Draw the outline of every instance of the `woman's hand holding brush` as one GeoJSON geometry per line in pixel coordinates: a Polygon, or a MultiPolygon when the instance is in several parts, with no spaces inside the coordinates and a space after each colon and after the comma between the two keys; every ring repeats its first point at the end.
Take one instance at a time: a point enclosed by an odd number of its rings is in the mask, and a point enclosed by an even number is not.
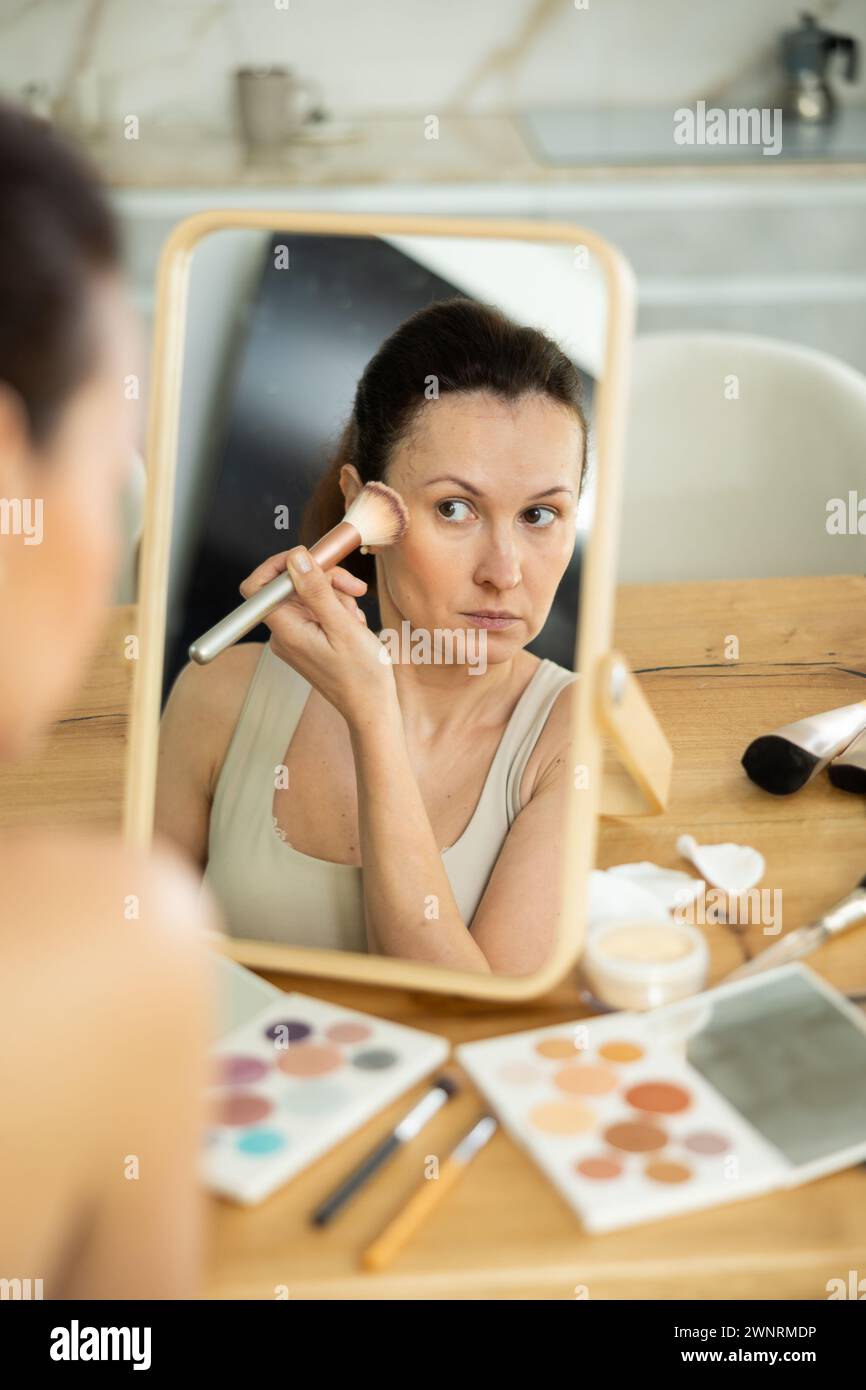
{"type": "MultiPolygon", "coordinates": [[[[321,569],[330,570],[360,545],[363,552],[372,547],[387,547],[399,543],[409,526],[409,513],[403,500],[396,491],[380,481],[374,480],[365,484],[349,506],[341,520],[313,544],[310,552],[321,569]]],[[[199,664],[207,664],[228,647],[251,631],[292,594],[294,587],[291,574],[281,567],[263,584],[246,596],[243,602],[190,645],[189,656],[199,664]]]]}
{"type": "Polygon", "coordinates": [[[296,590],[264,619],[272,634],[270,642],[271,650],[307,680],[341,713],[350,725],[366,721],[394,691],[393,671],[385,648],[367,626],[365,615],[356,600],[366,592],[367,584],[338,565],[324,571],[309,550],[302,546],[270,557],[242,582],[240,592],[247,599],[282,572],[288,571],[296,590]],[[310,569],[301,568],[306,559],[310,569]]]}

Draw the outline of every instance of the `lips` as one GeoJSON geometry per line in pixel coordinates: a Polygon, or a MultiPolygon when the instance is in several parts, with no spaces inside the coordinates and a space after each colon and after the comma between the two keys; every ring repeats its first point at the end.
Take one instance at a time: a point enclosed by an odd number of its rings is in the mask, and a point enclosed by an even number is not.
{"type": "Polygon", "coordinates": [[[468,623],[477,628],[492,630],[507,628],[518,621],[517,616],[506,612],[493,613],[488,610],[487,612],[462,613],[461,616],[465,617],[468,623]]]}

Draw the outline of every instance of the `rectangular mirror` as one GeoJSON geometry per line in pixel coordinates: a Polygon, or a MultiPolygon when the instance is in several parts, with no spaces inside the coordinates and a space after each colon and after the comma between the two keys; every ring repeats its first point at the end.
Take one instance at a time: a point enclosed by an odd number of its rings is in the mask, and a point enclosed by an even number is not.
{"type": "MultiPolygon", "coordinates": [[[[178,225],[164,248],[158,279],[148,445],[148,495],[140,574],[140,640],[130,734],[125,829],[135,844],[157,835],[178,844],[198,865],[226,920],[225,951],[246,965],[501,999],[539,996],[559,981],[580,953],[602,778],[600,679],[610,669],[620,465],[633,315],[632,273],[614,248],[584,228],[553,223],[234,211],[201,214],[178,225]],[[286,553],[329,532],[365,486],[375,481],[400,494],[409,526],[398,540],[353,550],[336,567],[297,578],[297,591],[255,628],[205,665],[189,660],[189,645],[286,565],[286,553]]],[[[366,525],[384,502],[365,493],[366,525]]]]}

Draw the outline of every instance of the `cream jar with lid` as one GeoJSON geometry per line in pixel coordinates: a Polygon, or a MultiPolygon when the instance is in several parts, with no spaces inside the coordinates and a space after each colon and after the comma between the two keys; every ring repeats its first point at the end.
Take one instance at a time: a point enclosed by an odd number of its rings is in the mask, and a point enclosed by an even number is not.
{"type": "Polygon", "coordinates": [[[599,924],[589,930],[582,960],[583,975],[592,994],[602,1003],[614,1009],[647,1010],[699,992],[705,987],[709,969],[709,954],[704,936],[695,927],[671,920],[634,921],[620,920],[599,924]]]}

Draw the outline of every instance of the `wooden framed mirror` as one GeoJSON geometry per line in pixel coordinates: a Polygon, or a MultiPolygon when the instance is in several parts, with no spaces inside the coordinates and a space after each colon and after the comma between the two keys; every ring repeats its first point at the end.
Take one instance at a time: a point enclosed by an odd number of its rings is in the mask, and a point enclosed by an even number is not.
{"type": "MultiPolygon", "coordinates": [[[[560,223],[230,210],[201,213],[177,225],[164,247],[158,274],[148,431],[148,491],[139,580],[139,652],[131,717],[124,829],[131,843],[146,844],[156,830],[196,858],[227,919],[221,950],[248,966],[502,1000],[538,997],[560,981],[579,956],[599,812],[659,809],[667,794],[671,753],[623,658],[611,652],[620,480],[634,306],[633,274],[617,250],[587,228],[560,223]],[[239,585],[270,556],[284,556],[317,521],[332,525],[371,471],[405,499],[410,529],[397,545],[347,557],[340,569],[371,576],[366,594],[342,592],[340,610],[364,605],[367,645],[332,644],[351,710],[343,713],[305,663],[263,625],[199,670],[188,659],[189,644],[240,601],[239,585]],[[392,719],[388,741],[355,737],[360,704],[392,719]],[[401,632],[380,690],[369,643],[401,632]],[[603,772],[603,736],[618,746],[618,767],[603,772]],[[415,640],[448,633],[452,646],[415,640]]],[[[302,610],[297,593],[284,626],[302,610]]]]}

